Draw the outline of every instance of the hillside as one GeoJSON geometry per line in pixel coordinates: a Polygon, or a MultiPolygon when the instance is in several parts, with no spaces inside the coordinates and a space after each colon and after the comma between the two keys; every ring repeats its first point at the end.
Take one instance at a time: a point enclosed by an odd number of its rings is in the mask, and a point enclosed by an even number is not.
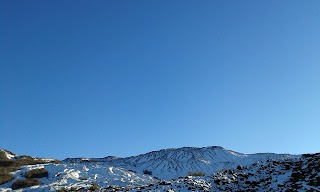
{"type": "Polygon", "coordinates": [[[245,154],[236,152],[217,146],[213,146],[211,147],[205,147],[201,148],[191,147],[186,147],[174,149],[165,149],[135,156],[124,158],[112,157],[108,157],[100,159],[66,159],[65,162],[97,161],[123,168],[128,170],[132,170],[138,173],[143,173],[144,170],[148,170],[152,171],[152,175],[160,179],[172,179],[187,175],[190,172],[198,172],[200,171],[209,174],[224,169],[229,169],[236,168],[237,165],[249,165],[255,162],[261,161],[265,161],[269,159],[278,159],[295,158],[300,156],[284,154],[263,153],[257,154],[245,154]]]}
{"type": "Polygon", "coordinates": [[[214,146],[200,148],[188,147],[173,149],[165,149],[135,156],[123,158],[110,156],[103,158],[69,158],[57,163],[48,162],[43,164],[29,165],[25,165],[19,170],[13,172],[14,179],[0,186],[0,190],[5,191],[10,191],[13,183],[20,179],[24,180],[27,174],[31,170],[47,170],[47,175],[36,179],[42,184],[25,189],[35,191],[66,189],[87,189],[93,186],[102,188],[107,191],[113,190],[152,191],[160,189],[178,191],[202,190],[207,191],[238,191],[250,189],[256,191],[283,191],[287,189],[295,189],[317,191],[320,183],[319,166],[320,154],[295,155],[266,153],[250,154],[244,154],[225,149],[221,147],[214,146]]]}

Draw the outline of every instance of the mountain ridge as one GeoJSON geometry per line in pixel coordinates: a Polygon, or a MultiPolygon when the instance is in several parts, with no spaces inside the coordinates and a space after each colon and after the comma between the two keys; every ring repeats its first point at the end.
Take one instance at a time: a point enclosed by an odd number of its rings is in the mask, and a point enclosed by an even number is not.
{"type": "Polygon", "coordinates": [[[124,157],[110,155],[103,157],[68,157],[62,160],[63,161],[69,159],[82,159],[80,158],[87,159],[102,159],[113,158],[117,158],[122,159],[135,157],[143,155],[145,155],[158,152],[163,152],[175,150],[182,150],[197,149],[195,150],[207,148],[220,149],[225,150],[231,153],[245,155],[265,154],[272,154],[291,155],[302,155],[300,154],[281,153],[267,152],[248,153],[243,153],[232,150],[227,149],[220,146],[215,146],[197,147],[188,147],[188,146],[186,147],[167,148],[163,149],[155,150],[152,151],[130,156],[124,157]]]}

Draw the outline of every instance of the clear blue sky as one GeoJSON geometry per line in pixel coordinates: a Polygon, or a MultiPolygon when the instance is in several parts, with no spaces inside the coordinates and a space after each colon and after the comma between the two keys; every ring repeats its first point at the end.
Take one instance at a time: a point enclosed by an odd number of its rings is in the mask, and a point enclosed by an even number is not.
{"type": "Polygon", "coordinates": [[[99,157],[110,155],[129,156],[163,148],[190,146],[208,146],[215,145],[245,153],[265,152],[288,153],[298,153],[319,152],[320,139],[320,1],[193,1],[21,1],[0,1],[0,147],[21,154],[59,158],[80,156],[99,157]]]}

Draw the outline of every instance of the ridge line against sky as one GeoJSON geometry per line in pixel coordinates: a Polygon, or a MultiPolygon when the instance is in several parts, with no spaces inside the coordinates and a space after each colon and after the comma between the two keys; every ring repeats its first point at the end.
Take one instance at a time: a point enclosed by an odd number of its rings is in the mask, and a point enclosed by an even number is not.
{"type": "MultiPolygon", "coordinates": [[[[174,150],[178,150],[183,148],[187,148],[200,149],[214,147],[218,147],[229,152],[238,153],[247,155],[262,154],[271,154],[290,155],[303,155],[301,154],[297,154],[281,153],[265,152],[247,153],[243,153],[239,151],[235,151],[230,149],[226,149],[220,146],[214,146],[198,147],[194,147],[186,146],[184,147],[170,148],[160,149],[144,152],[143,152],[139,154],[133,154],[126,156],[116,156],[111,154],[107,154],[103,156],[97,157],[96,155],[95,157],[89,156],[80,156],[66,157],[62,159],[55,158],[51,156],[44,157],[42,156],[33,156],[31,157],[40,158],[50,158],[54,159],[63,160],[70,158],[100,158],[111,157],[126,158],[138,156],[143,155],[150,153],[163,151],[174,150]]],[[[27,155],[28,156],[30,154],[19,154],[9,150],[0,148],[0,150],[5,150],[10,152],[16,155],[21,156],[27,155]]]]}

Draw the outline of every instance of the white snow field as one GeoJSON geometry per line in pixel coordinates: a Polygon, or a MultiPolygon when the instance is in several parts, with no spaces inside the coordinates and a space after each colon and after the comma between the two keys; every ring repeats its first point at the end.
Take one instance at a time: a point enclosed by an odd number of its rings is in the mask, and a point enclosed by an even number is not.
{"type": "MultiPolygon", "coordinates": [[[[25,191],[55,191],[61,189],[74,189],[86,191],[94,184],[98,185],[102,191],[196,191],[239,191],[249,189],[256,191],[263,191],[267,190],[276,191],[292,187],[299,187],[305,190],[319,191],[317,180],[319,177],[319,185],[320,187],[319,160],[319,155],[312,156],[308,159],[302,155],[277,154],[269,153],[247,154],[240,153],[225,149],[221,147],[214,146],[201,148],[191,147],[187,147],[172,149],[165,149],[135,156],[123,158],[109,156],[104,158],[69,158],[64,160],[59,163],[50,163],[24,166],[19,170],[13,172],[15,179],[0,186],[0,191],[11,191],[11,185],[17,180],[25,179],[25,173],[30,170],[44,168],[48,171],[48,177],[38,178],[43,184],[16,190],[25,191]],[[310,169],[310,164],[315,168],[308,171],[311,175],[303,175],[310,180],[309,183],[300,180],[293,183],[294,174],[299,174],[300,169],[310,169]],[[196,173],[201,173],[201,176],[188,176],[196,173]]],[[[7,155],[8,159],[13,159],[19,156],[12,154],[7,155]]]]}

